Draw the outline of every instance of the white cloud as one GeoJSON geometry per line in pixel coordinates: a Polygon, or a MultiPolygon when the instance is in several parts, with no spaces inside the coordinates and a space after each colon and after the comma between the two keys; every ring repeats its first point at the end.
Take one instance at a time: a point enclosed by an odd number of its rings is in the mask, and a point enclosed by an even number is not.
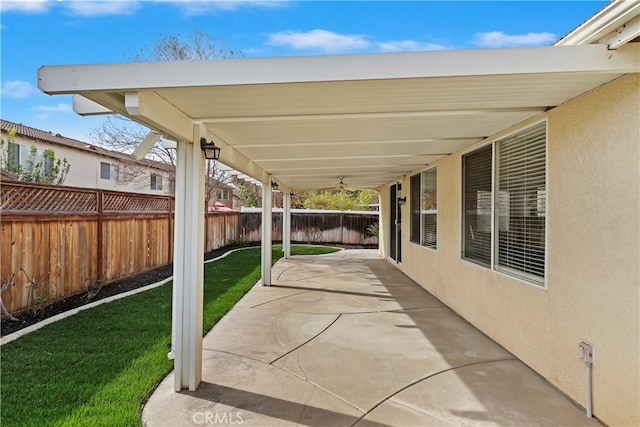
{"type": "Polygon", "coordinates": [[[72,112],[73,110],[71,105],[69,104],[61,103],[56,104],[58,105],[50,106],[41,105],[33,108],[34,111],[51,113],[49,112],[72,112]]]}
{"type": "Polygon", "coordinates": [[[11,81],[3,81],[0,91],[1,96],[4,97],[13,99],[24,98],[29,96],[37,92],[35,86],[28,82],[24,81],[16,80],[11,81]]]}
{"type": "Polygon", "coordinates": [[[359,50],[370,48],[372,43],[366,40],[366,36],[362,35],[344,35],[320,29],[316,29],[306,32],[302,32],[286,31],[269,34],[268,39],[268,45],[285,46],[298,50],[320,50],[326,52],[335,52],[359,50]]]}
{"type": "Polygon", "coordinates": [[[240,0],[225,0],[209,1],[205,0],[193,1],[182,1],[154,0],[158,2],[168,2],[181,9],[186,16],[194,16],[207,14],[222,11],[234,11],[243,8],[272,8],[281,7],[289,3],[288,1],[270,0],[262,1],[240,0]]]}
{"type": "Polygon", "coordinates": [[[381,52],[418,51],[425,51],[444,50],[448,49],[447,47],[433,43],[423,43],[411,40],[405,40],[401,41],[379,42],[377,44],[381,52]]]}
{"type": "Polygon", "coordinates": [[[109,1],[65,1],[63,4],[68,11],[74,15],[86,17],[109,15],[130,15],[135,13],[140,7],[140,2],[127,0],[113,0],[109,1]]]}
{"type": "Polygon", "coordinates": [[[38,0],[2,0],[0,3],[0,11],[5,12],[12,12],[35,13],[44,13],[48,11],[52,2],[48,1],[38,0]]]}
{"type": "Polygon", "coordinates": [[[45,120],[49,118],[50,114],[55,113],[64,113],[73,112],[73,108],[70,104],[58,103],[57,105],[51,106],[47,106],[43,105],[37,106],[32,109],[34,111],[39,112],[38,117],[41,120],[45,120]]]}
{"type": "Polygon", "coordinates": [[[476,33],[474,40],[474,44],[482,47],[495,48],[508,47],[531,46],[548,45],[557,39],[556,35],[548,32],[534,33],[530,33],[518,35],[508,35],[501,31],[495,31],[489,32],[476,33]]]}

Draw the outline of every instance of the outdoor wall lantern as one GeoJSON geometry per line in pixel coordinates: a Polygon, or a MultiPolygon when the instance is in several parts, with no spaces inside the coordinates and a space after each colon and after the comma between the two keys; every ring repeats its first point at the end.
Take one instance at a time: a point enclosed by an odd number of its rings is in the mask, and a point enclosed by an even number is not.
{"type": "Polygon", "coordinates": [[[407,198],[405,197],[407,196],[398,198],[398,201],[399,205],[403,205],[406,204],[407,198]]]}
{"type": "Polygon", "coordinates": [[[273,181],[272,180],[271,185],[273,191],[278,191],[279,187],[278,183],[273,181]]]}
{"type": "Polygon", "coordinates": [[[205,138],[201,136],[200,143],[201,148],[203,151],[206,159],[211,160],[219,160],[221,149],[220,147],[216,147],[215,143],[213,141],[207,142],[205,138]]]}

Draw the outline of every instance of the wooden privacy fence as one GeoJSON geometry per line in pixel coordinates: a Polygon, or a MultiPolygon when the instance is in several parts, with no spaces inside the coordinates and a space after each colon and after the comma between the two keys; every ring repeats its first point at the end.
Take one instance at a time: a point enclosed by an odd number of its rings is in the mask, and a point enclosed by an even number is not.
{"type": "MultiPolygon", "coordinates": [[[[70,295],[85,292],[87,285],[98,280],[108,282],[144,272],[171,263],[173,259],[173,197],[158,196],[99,190],[41,185],[17,182],[3,182],[0,191],[1,252],[0,275],[3,281],[14,278],[14,285],[7,288],[1,298],[9,311],[14,312],[28,307],[30,290],[27,276],[43,287],[50,285],[50,300],[55,301],[70,295]]],[[[238,213],[207,214],[205,224],[207,232],[205,250],[209,251],[225,245],[237,235],[238,213]]]]}
{"type": "MultiPolygon", "coordinates": [[[[5,181],[0,186],[0,278],[4,282],[13,278],[13,284],[2,293],[2,300],[9,312],[16,312],[29,307],[29,279],[35,279],[41,287],[40,293],[50,284],[49,298],[51,302],[76,294],[86,292],[87,286],[97,281],[110,282],[166,265],[173,261],[173,197],[5,181]]],[[[379,220],[376,212],[367,213],[294,211],[292,215],[292,241],[358,244],[377,244],[377,238],[368,232],[367,228],[379,220]]],[[[261,213],[218,212],[205,214],[205,253],[224,246],[241,236],[250,241],[261,241],[261,213]]],[[[272,240],[282,240],[282,214],[274,211],[272,240]]]]}
{"type": "MultiPolygon", "coordinates": [[[[294,210],[291,214],[291,240],[299,242],[320,243],[337,243],[361,245],[378,245],[378,238],[368,231],[369,227],[379,222],[379,212],[322,211],[302,210],[294,210]]],[[[261,241],[261,212],[242,212],[240,219],[240,235],[250,241],[261,241]]],[[[273,212],[272,240],[282,240],[282,212],[273,212]]]]}

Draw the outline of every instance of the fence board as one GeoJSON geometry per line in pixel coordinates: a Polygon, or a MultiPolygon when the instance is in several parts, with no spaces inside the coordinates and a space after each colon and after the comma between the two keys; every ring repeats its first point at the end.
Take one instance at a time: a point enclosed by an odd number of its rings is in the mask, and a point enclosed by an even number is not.
{"type": "MultiPolygon", "coordinates": [[[[331,243],[338,243],[366,245],[376,245],[378,241],[377,237],[370,234],[366,229],[380,220],[377,212],[370,212],[354,214],[346,212],[330,212],[326,213],[314,212],[292,212],[291,217],[291,237],[292,241],[312,243],[316,242],[331,243]]],[[[242,236],[250,241],[261,241],[261,212],[243,212],[240,218],[241,223],[240,228],[242,236]]],[[[282,213],[274,211],[272,226],[272,240],[282,240],[282,213]]]]}
{"type": "MultiPolygon", "coordinates": [[[[3,302],[12,313],[27,308],[28,292],[26,277],[20,271],[21,266],[31,276],[37,279],[43,277],[45,283],[56,284],[50,297],[54,300],[86,291],[87,279],[94,281],[101,277],[107,283],[165,265],[173,261],[173,199],[169,197],[10,182],[3,182],[0,191],[0,223],[1,227],[0,274],[2,279],[7,279],[15,272],[15,285],[2,294],[3,302]]],[[[366,214],[334,213],[294,213],[292,215],[292,241],[367,244],[377,244],[377,238],[368,234],[367,227],[378,221],[377,213],[366,214]]],[[[205,215],[205,251],[214,250],[241,236],[251,241],[261,241],[261,213],[216,212],[205,215]]],[[[274,211],[272,240],[282,240],[282,214],[274,211]]]]}

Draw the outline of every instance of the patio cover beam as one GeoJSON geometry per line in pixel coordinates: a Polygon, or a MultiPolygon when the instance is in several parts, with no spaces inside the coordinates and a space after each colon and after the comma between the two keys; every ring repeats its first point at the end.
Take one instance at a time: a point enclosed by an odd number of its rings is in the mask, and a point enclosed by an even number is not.
{"type": "Polygon", "coordinates": [[[581,45],[577,46],[562,46],[477,50],[388,53],[382,54],[307,56],[303,61],[295,57],[255,58],[202,61],[178,61],[159,63],[140,62],[109,64],[46,66],[38,70],[38,86],[44,92],[50,94],[67,94],[87,92],[113,91],[128,92],[149,89],[228,85],[236,85],[325,81],[337,81],[416,78],[551,73],[600,73],[605,72],[620,73],[637,72],[640,47],[629,45],[624,46],[614,54],[604,45],[581,45]]]}
{"type": "Polygon", "coordinates": [[[262,286],[271,286],[271,273],[272,251],[272,192],[271,177],[269,176],[267,181],[263,181],[262,202],[262,232],[261,251],[262,255],[261,262],[261,266],[262,286]]]}
{"type": "Polygon", "coordinates": [[[283,193],[283,203],[282,238],[282,242],[284,255],[285,259],[289,259],[291,255],[291,193],[287,191],[283,193]]]}

